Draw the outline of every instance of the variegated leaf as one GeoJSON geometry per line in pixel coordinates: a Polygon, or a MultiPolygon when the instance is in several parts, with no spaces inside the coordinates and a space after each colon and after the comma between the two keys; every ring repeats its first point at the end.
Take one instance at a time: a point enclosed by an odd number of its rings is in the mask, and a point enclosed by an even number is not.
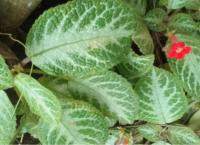
{"type": "Polygon", "coordinates": [[[16,117],[14,112],[14,108],[5,92],[4,91],[0,91],[0,144],[3,145],[8,145],[12,142],[11,141],[15,134],[16,126],[16,117]]]}
{"type": "Polygon", "coordinates": [[[31,129],[37,125],[39,121],[40,117],[39,117],[36,115],[28,111],[25,112],[27,113],[24,113],[22,117],[20,119],[21,129],[21,133],[25,133],[24,134],[29,132],[30,130],[31,129]]]}
{"type": "Polygon", "coordinates": [[[152,144],[153,145],[172,145],[164,141],[159,141],[152,144]]]}
{"type": "Polygon", "coordinates": [[[42,85],[46,87],[54,93],[57,97],[61,98],[72,97],[72,94],[69,92],[68,87],[68,81],[66,79],[58,78],[50,76],[46,76],[42,77],[38,80],[42,85]]]}
{"type": "Polygon", "coordinates": [[[159,2],[160,4],[165,6],[169,9],[179,9],[185,7],[189,9],[198,10],[200,5],[200,1],[198,0],[160,0],[159,2]]]}
{"type": "Polygon", "coordinates": [[[181,33],[190,33],[197,32],[198,30],[198,26],[197,24],[193,19],[191,15],[183,13],[178,13],[174,15],[170,18],[168,26],[171,30],[181,33]]]}
{"type": "Polygon", "coordinates": [[[167,11],[166,13],[163,9],[159,8],[155,8],[151,10],[147,12],[147,13],[144,19],[148,27],[152,30],[157,32],[164,31],[166,28],[166,24],[165,26],[164,21],[167,15],[167,11]]]}
{"type": "Polygon", "coordinates": [[[7,89],[13,86],[13,78],[11,73],[6,63],[5,62],[5,61],[1,55],[0,56],[0,90],[7,89]]]}
{"type": "Polygon", "coordinates": [[[186,8],[194,10],[199,10],[200,5],[200,1],[198,0],[188,0],[187,5],[186,3],[186,8]]]}
{"type": "Polygon", "coordinates": [[[160,0],[159,3],[165,6],[169,9],[178,9],[183,7],[187,4],[188,0],[160,0]]]}
{"type": "Polygon", "coordinates": [[[118,70],[120,73],[121,74],[131,82],[134,84],[139,78],[143,76],[151,70],[153,66],[154,59],[154,55],[152,55],[140,56],[132,52],[127,56],[127,57],[122,63],[118,65],[118,70]]]}
{"type": "Polygon", "coordinates": [[[113,117],[117,119],[121,124],[132,123],[138,116],[138,97],[132,88],[131,84],[128,83],[125,79],[113,72],[107,71],[105,72],[97,73],[97,74],[72,81],[69,81],[69,89],[73,95],[74,96],[87,100],[93,104],[98,108],[107,116],[113,117]]]}
{"type": "Polygon", "coordinates": [[[162,138],[161,133],[162,135],[163,128],[161,126],[152,124],[146,124],[141,126],[138,128],[138,129],[141,135],[148,140],[154,142],[160,141],[162,138]]]}
{"type": "Polygon", "coordinates": [[[50,91],[46,88],[37,82],[36,80],[29,76],[21,73],[15,77],[14,83],[19,92],[25,99],[28,104],[30,109],[33,113],[38,115],[42,118],[47,120],[58,121],[60,120],[61,116],[61,106],[55,95],[50,91]]]}
{"type": "Polygon", "coordinates": [[[178,126],[170,126],[168,129],[168,134],[169,138],[168,136],[170,142],[173,144],[183,144],[198,145],[200,144],[200,137],[195,134],[192,130],[186,127],[178,126]]]}
{"type": "MultiPolygon", "coordinates": [[[[90,103],[99,108],[99,106],[97,100],[91,98],[79,93],[75,92],[72,90],[70,88],[67,80],[61,78],[57,78],[49,76],[45,76],[39,79],[39,80],[42,84],[43,85],[52,91],[55,95],[59,97],[59,99],[65,99],[74,98],[78,100],[82,100],[90,102],[90,103]]],[[[103,111],[104,114],[107,122],[108,122],[109,126],[113,126],[116,122],[117,120],[111,115],[106,112],[103,111]]]]}
{"type": "Polygon", "coordinates": [[[186,111],[187,109],[187,101],[184,93],[179,82],[172,74],[164,70],[154,67],[149,73],[141,79],[139,81],[137,84],[135,89],[139,96],[140,108],[140,119],[143,120],[153,123],[163,124],[172,122],[177,120],[181,118],[186,111]]]}
{"type": "Polygon", "coordinates": [[[184,59],[177,61],[172,59],[168,59],[169,61],[170,66],[172,70],[180,80],[181,80],[184,87],[188,94],[196,100],[200,100],[200,59],[200,38],[196,36],[197,37],[188,36],[190,35],[177,34],[176,36],[178,37],[179,41],[181,41],[185,42],[188,46],[192,47],[192,52],[186,56],[185,57],[184,59]]]}
{"type": "Polygon", "coordinates": [[[134,24],[134,28],[135,28],[133,32],[132,39],[135,43],[140,49],[140,51],[144,54],[152,54],[154,50],[154,44],[152,38],[148,29],[144,21],[143,19],[142,21],[142,18],[138,16],[138,17],[135,18],[134,24]]]}
{"type": "Polygon", "coordinates": [[[188,123],[187,122],[187,126],[193,130],[195,130],[195,131],[199,129],[200,127],[200,120],[199,122],[200,118],[200,110],[198,109],[199,110],[195,112],[191,117],[188,123]]]}
{"type": "Polygon", "coordinates": [[[130,7],[135,7],[136,11],[137,9],[138,14],[143,16],[143,14],[144,16],[147,8],[147,4],[148,4],[147,0],[125,0],[132,6],[130,7]]]}
{"type": "Polygon", "coordinates": [[[131,37],[134,27],[134,17],[128,5],[124,1],[120,0],[115,1],[111,0],[74,0],[68,3],[58,6],[47,11],[39,17],[28,34],[26,45],[26,53],[33,63],[34,64],[49,74],[57,76],[67,76],[72,78],[76,78],[88,74],[92,74],[103,69],[105,70],[112,67],[121,61],[126,56],[131,45],[131,37]]]}
{"type": "Polygon", "coordinates": [[[28,131],[33,135],[33,136],[39,139],[42,144],[49,145],[62,145],[60,144],[66,145],[70,144],[71,145],[82,145],[80,144],[86,145],[103,144],[106,142],[108,135],[108,128],[107,128],[105,120],[102,114],[97,110],[93,107],[86,103],[79,101],[69,100],[66,102],[62,102],[63,109],[62,120],[60,123],[55,124],[55,123],[42,120],[37,125],[28,131]]]}

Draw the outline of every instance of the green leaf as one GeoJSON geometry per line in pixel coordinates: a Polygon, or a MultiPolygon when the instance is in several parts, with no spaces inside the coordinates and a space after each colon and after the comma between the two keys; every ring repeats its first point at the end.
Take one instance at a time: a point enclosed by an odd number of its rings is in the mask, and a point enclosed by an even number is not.
{"type": "Polygon", "coordinates": [[[16,117],[14,113],[14,108],[9,99],[8,98],[8,97],[4,91],[0,91],[0,144],[5,145],[11,144],[10,143],[11,141],[14,136],[16,128],[16,117]]]}
{"type": "Polygon", "coordinates": [[[179,9],[185,6],[186,6],[186,5],[188,2],[188,0],[160,0],[159,2],[160,4],[165,6],[169,9],[179,9]]]}
{"type": "Polygon", "coordinates": [[[168,143],[163,141],[159,141],[152,144],[153,145],[171,145],[168,143]]]}
{"type": "Polygon", "coordinates": [[[29,132],[30,130],[31,129],[37,125],[39,121],[39,117],[32,113],[28,111],[26,111],[26,113],[21,117],[20,121],[21,129],[21,133],[24,134],[29,132]]]}
{"type": "MultiPolygon", "coordinates": [[[[99,107],[98,102],[94,99],[90,99],[90,97],[85,96],[78,92],[74,92],[72,89],[70,93],[70,89],[68,85],[68,81],[64,79],[60,78],[55,78],[50,76],[48,77],[46,76],[39,79],[42,84],[43,85],[52,91],[55,95],[59,97],[59,99],[64,99],[74,98],[78,100],[83,100],[89,102],[94,105],[94,106],[99,107]]],[[[105,111],[104,113],[106,120],[110,127],[114,125],[117,121],[113,116],[109,114],[105,111]]]]}
{"type": "Polygon", "coordinates": [[[60,120],[61,116],[61,107],[59,102],[54,94],[46,88],[37,82],[36,80],[29,76],[21,73],[15,77],[14,83],[20,93],[25,99],[28,104],[30,109],[33,113],[38,115],[42,118],[47,120],[58,121],[60,120]]]}
{"type": "Polygon", "coordinates": [[[0,56],[0,90],[8,89],[9,88],[13,86],[13,80],[12,75],[6,63],[5,62],[5,61],[1,55],[0,56]]]}
{"type": "Polygon", "coordinates": [[[198,26],[196,22],[195,22],[191,16],[191,15],[183,13],[179,13],[174,15],[170,18],[169,23],[169,28],[176,31],[176,32],[183,33],[188,33],[197,32],[198,30],[198,26]]]}
{"type": "MultiPolygon", "coordinates": [[[[82,100],[90,102],[90,103],[99,108],[99,104],[98,104],[97,100],[94,99],[90,97],[86,96],[84,95],[86,94],[81,94],[84,92],[75,92],[73,88],[70,92],[70,89],[68,83],[68,81],[64,79],[60,78],[56,78],[49,76],[49,77],[47,76],[40,78],[40,82],[46,87],[50,90],[57,96],[61,99],[72,98],[70,99],[74,98],[78,100],[82,100]]],[[[104,113],[106,120],[110,127],[114,125],[117,121],[116,119],[112,117],[113,116],[106,112],[104,112],[104,113]]]]}
{"type": "Polygon", "coordinates": [[[113,72],[107,71],[108,72],[103,72],[95,74],[96,75],[86,77],[72,81],[69,81],[69,89],[73,95],[74,96],[87,100],[98,108],[107,116],[113,117],[119,120],[119,122],[123,124],[132,123],[138,116],[138,96],[137,96],[132,88],[131,84],[128,83],[125,79],[113,72]]]}
{"type": "Polygon", "coordinates": [[[200,68],[198,67],[200,64],[200,41],[199,43],[200,38],[198,37],[193,37],[190,35],[176,34],[178,35],[176,35],[180,42],[181,41],[182,41],[186,43],[186,45],[192,47],[192,52],[186,56],[185,57],[184,59],[178,61],[171,59],[169,59],[169,62],[171,69],[175,74],[182,82],[183,85],[189,96],[193,97],[196,100],[200,100],[200,95],[199,97],[200,91],[200,68]]]}
{"type": "Polygon", "coordinates": [[[135,89],[138,94],[140,98],[140,119],[149,122],[159,124],[164,124],[172,122],[177,120],[183,116],[187,109],[187,101],[183,91],[180,84],[174,76],[170,73],[162,69],[159,69],[155,67],[150,72],[150,73],[145,76],[141,79],[139,81],[136,85],[135,89]]]}
{"type": "Polygon", "coordinates": [[[170,126],[168,130],[169,141],[173,144],[189,144],[193,145],[192,144],[196,145],[200,144],[200,140],[199,136],[198,136],[190,129],[186,127],[172,126],[170,126]]]}
{"type": "Polygon", "coordinates": [[[133,137],[130,135],[132,134],[126,133],[123,131],[119,129],[120,130],[114,129],[116,130],[112,129],[114,130],[110,130],[110,135],[109,133],[108,139],[105,145],[133,145],[133,137]]]}
{"type": "Polygon", "coordinates": [[[147,7],[147,0],[125,0],[128,2],[130,2],[128,3],[132,6],[130,7],[133,7],[137,10],[138,14],[143,15],[145,15],[147,7]]]}
{"type": "Polygon", "coordinates": [[[144,19],[148,27],[153,31],[160,32],[165,30],[166,29],[166,25],[164,24],[164,20],[167,15],[167,14],[163,9],[159,8],[154,8],[156,9],[153,9],[149,11],[148,12],[145,17],[144,19]]]}
{"type": "Polygon", "coordinates": [[[188,0],[187,5],[186,3],[186,8],[194,10],[199,10],[200,6],[200,1],[198,0],[188,0]]]}
{"type": "Polygon", "coordinates": [[[185,7],[188,9],[197,10],[199,10],[200,5],[200,1],[198,0],[161,0],[158,2],[162,5],[163,5],[169,9],[179,9],[185,7]]]}
{"type": "Polygon", "coordinates": [[[192,14],[193,19],[199,22],[200,20],[200,11],[198,11],[192,14]]]}
{"type": "Polygon", "coordinates": [[[71,101],[63,102],[62,101],[63,109],[62,121],[60,123],[56,124],[55,123],[42,120],[40,120],[39,124],[34,127],[29,131],[34,137],[39,138],[40,142],[43,144],[51,145],[54,144],[60,145],[58,144],[77,144],[75,145],[82,144],[92,144],[90,145],[99,144],[103,144],[106,142],[108,135],[108,129],[105,122],[104,118],[100,112],[93,107],[86,103],[79,101],[69,100],[71,101]]]}
{"type": "Polygon", "coordinates": [[[168,9],[178,9],[183,7],[187,4],[188,0],[168,0],[168,9]]]}
{"type": "Polygon", "coordinates": [[[161,134],[163,130],[163,128],[161,126],[152,124],[147,124],[140,126],[138,129],[141,135],[147,139],[148,140],[154,142],[160,141],[162,138],[161,134]]]}
{"type": "Polygon", "coordinates": [[[200,118],[200,110],[198,110],[198,111],[194,113],[187,124],[187,126],[193,130],[199,130],[200,128],[200,120],[199,122],[200,118]]]}
{"type": "Polygon", "coordinates": [[[22,98],[19,104],[16,109],[16,115],[22,115],[25,114],[28,110],[29,112],[29,107],[27,103],[24,98],[22,98]]]}
{"type": "Polygon", "coordinates": [[[140,49],[140,51],[144,54],[152,54],[154,49],[154,44],[151,36],[147,27],[145,23],[142,19],[142,18],[138,16],[135,18],[134,25],[133,23],[134,28],[135,28],[133,32],[132,39],[135,43],[140,49]]]}
{"type": "Polygon", "coordinates": [[[68,97],[68,98],[70,97],[71,99],[72,94],[69,92],[68,87],[68,81],[64,79],[60,78],[58,78],[50,76],[43,76],[45,77],[41,77],[39,80],[39,81],[42,85],[46,87],[54,93],[57,97],[61,98],[65,97],[64,98],[68,97]]]}
{"type": "MultiPolygon", "coordinates": [[[[80,99],[86,101],[87,101],[93,104],[97,107],[99,107],[98,102],[96,100],[92,99],[89,98],[91,97],[86,97],[86,96],[79,93],[80,92],[74,92],[72,89],[70,93],[70,89],[68,85],[68,81],[64,79],[60,78],[55,78],[50,76],[46,76],[39,79],[39,80],[42,84],[43,85],[53,92],[59,99],[64,99],[64,101],[67,97],[68,99],[71,98],[71,99],[74,98],[80,100],[80,99]]],[[[110,116],[110,114],[104,112],[105,117],[110,127],[114,125],[117,121],[114,117],[110,116]]]]}
{"type": "Polygon", "coordinates": [[[168,5],[168,0],[159,0],[159,3],[157,3],[161,6],[165,6],[167,9],[168,5]]]}
{"type": "Polygon", "coordinates": [[[152,55],[140,56],[132,52],[131,52],[122,63],[117,66],[118,70],[120,73],[121,74],[131,82],[134,84],[138,79],[146,74],[150,71],[153,66],[154,60],[154,55],[152,55]]]}
{"type": "Polygon", "coordinates": [[[128,5],[124,2],[120,0],[115,1],[111,0],[74,0],[69,3],[62,5],[60,5],[45,12],[38,18],[30,31],[27,38],[26,47],[26,53],[29,58],[31,58],[32,62],[41,69],[49,74],[57,76],[67,76],[72,78],[76,78],[88,74],[92,74],[101,70],[106,70],[117,64],[126,56],[131,45],[131,37],[134,27],[134,17],[128,5]]]}

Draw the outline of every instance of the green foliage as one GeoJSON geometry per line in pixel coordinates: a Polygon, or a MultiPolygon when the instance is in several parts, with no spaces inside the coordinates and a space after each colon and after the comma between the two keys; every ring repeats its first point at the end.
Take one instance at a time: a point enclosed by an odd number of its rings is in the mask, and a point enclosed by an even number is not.
{"type": "Polygon", "coordinates": [[[198,0],[188,0],[186,6],[186,8],[194,10],[199,10],[200,5],[200,1],[198,0]]]}
{"type": "Polygon", "coordinates": [[[131,86],[125,79],[113,72],[107,71],[105,72],[97,73],[97,74],[79,79],[67,81],[62,79],[57,79],[50,77],[40,79],[42,83],[57,95],[57,96],[62,97],[64,96],[70,98],[80,99],[89,102],[101,110],[106,117],[108,117],[108,122],[112,127],[117,119],[123,124],[130,123],[137,119],[138,115],[138,96],[134,91],[131,86]]]}
{"type": "Polygon", "coordinates": [[[133,83],[133,86],[137,80],[148,73],[151,69],[153,66],[154,59],[154,55],[149,54],[151,55],[140,56],[132,52],[131,52],[122,63],[117,66],[118,70],[120,73],[121,74],[131,82],[133,83]]]}
{"type": "Polygon", "coordinates": [[[191,15],[183,13],[178,13],[174,15],[170,18],[169,27],[170,29],[175,30],[180,33],[191,33],[196,32],[198,31],[198,27],[197,23],[193,20],[191,15]]]}
{"type": "Polygon", "coordinates": [[[172,145],[168,143],[163,141],[159,141],[152,144],[153,145],[172,145]]]}
{"type": "Polygon", "coordinates": [[[200,91],[200,77],[199,79],[200,70],[198,66],[200,61],[200,45],[199,38],[181,34],[177,35],[177,36],[180,40],[185,42],[185,43],[193,48],[192,53],[191,53],[185,57],[185,59],[179,61],[169,60],[169,63],[172,70],[177,77],[181,80],[184,87],[188,94],[196,100],[200,100],[200,95],[199,97],[200,91]]]}
{"type": "Polygon", "coordinates": [[[183,7],[187,5],[188,0],[160,0],[160,2],[159,0],[160,4],[165,6],[169,9],[178,9],[183,7]]]}
{"type": "Polygon", "coordinates": [[[12,75],[7,65],[6,65],[5,61],[1,55],[0,56],[0,90],[7,89],[13,86],[13,80],[12,75]]]}
{"type": "Polygon", "coordinates": [[[150,34],[148,29],[144,21],[144,20],[140,19],[142,18],[138,16],[138,17],[135,18],[136,21],[134,23],[134,28],[135,28],[133,32],[132,39],[135,43],[140,49],[140,51],[144,54],[152,54],[153,52],[154,46],[153,41],[150,34]]]}
{"type": "Polygon", "coordinates": [[[126,0],[130,5],[131,3],[131,6],[135,8],[137,10],[138,14],[143,15],[145,15],[147,7],[148,2],[146,1],[148,0],[126,0]]]}
{"type": "Polygon", "coordinates": [[[82,79],[77,80],[73,81],[69,81],[68,86],[69,89],[72,94],[77,97],[80,98],[86,99],[93,104],[103,112],[104,114],[116,119],[122,124],[132,123],[134,120],[138,119],[138,97],[134,90],[133,90],[131,86],[125,79],[113,72],[108,71],[106,72],[98,73],[92,76],[82,78],[82,79]]]}
{"type": "Polygon", "coordinates": [[[168,8],[169,9],[179,9],[185,7],[189,9],[198,10],[200,5],[200,1],[198,0],[160,0],[159,3],[164,6],[168,8]]]}
{"type": "Polygon", "coordinates": [[[15,78],[14,83],[16,87],[20,93],[20,95],[22,95],[28,104],[31,111],[36,114],[40,116],[42,118],[47,120],[58,121],[60,120],[61,116],[61,107],[59,102],[54,94],[47,89],[41,85],[35,80],[29,76],[21,73],[22,74],[18,74],[15,78]]]}
{"type": "Polygon", "coordinates": [[[200,128],[200,121],[199,123],[200,115],[200,110],[198,110],[198,111],[194,113],[194,114],[190,119],[188,123],[188,127],[195,131],[198,130],[199,126],[200,128]]]}
{"type": "Polygon", "coordinates": [[[7,145],[9,145],[10,144],[12,139],[14,136],[16,128],[16,117],[14,113],[14,108],[11,103],[6,94],[4,91],[0,91],[0,144],[7,145]]]}
{"type": "Polygon", "coordinates": [[[148,12],[145,17],[145,21],[150,29],[153,31],[158,31],[158,32],[166,30],[166,26],[164,22],[165,18],[166,18],[167,14],[163,9],[159,8],[154,8],[156,9],[153,9],[149,11],[148,12]]]}
{"type": "Polygon", "coordinates": [[[53,8],[47,11],[39,17],[33,26],[28,35],[26,43],[27,48],[26,52],[34,64],[49,74],[57,76],[67,76],[71,78],[74,78],[95,73],[101,70],[110,68],[120,62],[127,54],[127,50],[131,45],[131,41],[130,36],[134,29],[134,16],[124,2],[108,0],[75,0],[70,3],[70,5],[66,4],[53,8]]]}
{"type": "Polygon", "coordinates": [[[157,142],[161,140],[161,136],[163,129],[161,126],[152,124],[147,124],[140,126],[138,129],[141,135],[150,141],[155,142],[157,142]]]}
{"type": "Polygon", "coordinates": [[[147,75],[140,79],[135,88],[136,92],[139,96],[140,119],[144,120],[148,122],[159,124],[171,123],[171,122],[175,121],[183,116],[187,109],[187,101],[182,88],[180,84],[174,76],[170,73],[164,70],[160,69],[154,67],[147,75]]]}
{"type": "MultiPolygon", "coordinates": [[[[157,0],[74,0],[63,4],[59,5],[44,12],[34,23],[27,36],[25,47],[25,52],[33,65],[30,75],[25,74],[30,66],[23,67],[20,62],[10,70],[4,59],[0,55],[0,144],[14,144],[27,133],[37,140],[38,144],[57,145],[62,144],[66,145],[89,144],[105,145],[136,144],[147,144],[151,143],[155,145],[184,144],[200,144],[200,138],[195,131],[199,131],[199,106],[194,104],[198,104],[200,100],[200,31],[199,0],[157,0]],[[187,47],[191,47],[192,51],[180,60],[169,58],[168,53],[174,44],[179,45],[181,41],[187,47]],[[13,107],[10,98],[15,105],[13,107]],[[4,93],[8,92],[9,96],[4,93]]],[[[175,52],[182,51],[183,47],[177,46],[181,49],[175,52]]]]}
{"type": "Polygon", "coordinates": [[[153,52],[154,46],[153,41],[151,37],[150,33],[146,25],[144,20],[143,19],[143,15],[144,15],[146,10],[147,0],[126,0],[132,8],[132,13],[134,14],[134,18],[133,27],[132,39],[139,48],[141,52],[141,53],[146,54],[151,54],[153,52]],[[142,10],[141,8],[142,6],[142,10]]]}
{"type": "Polygon", "coordinates": [[[172,144],[200,144],[200,138],[190,129],[186,127],[172,126],[173,127],[169,127],[169,133],[168,131],[169,137],[169,139],[172,144]]]}
{"type": "Polygon", "coordinates": [[[93,107],[83,102],[71,100],[66,100],[66,102],[62,101],[62,108],[63,112],[61,121],[58,123],[46,121],[42,119],[40,119],[39,123],[35,126],[32,127],[28,132],[29,132],[40,140],[42,144],[92,144],[90,145],[97,144],[103,144],[107,140],[108,134],[108,128],[107,128],[105,120],[101,113],[93,107]]]}
{"type": "Polygon", "coordinates": [[[41,84],[53,92],[56,96],[60,98],[64,98],[68,97],[68,98],[72,96],[70,92],[69,93],[68,85],[68,81],[66,79],[58,78],[50,76],[44,76],[40,78],[39,81],[41,84]]]}

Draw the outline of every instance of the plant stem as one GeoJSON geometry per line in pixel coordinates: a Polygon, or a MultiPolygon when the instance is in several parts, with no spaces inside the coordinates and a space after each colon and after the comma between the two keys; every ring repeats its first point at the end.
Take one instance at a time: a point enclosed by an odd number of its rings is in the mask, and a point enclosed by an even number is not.
{"type": "Polygon", "coordinates": [[[22,143],[24,138],[24,134],[22,134],[20,140],[19,145],[23,144],[22,143]]]}
{"type": "Polygon", "coordinates": [[[15,132],[15,134],[12,139],[10,143],[10,144],[14,144],[18,135],[20,132],[22,128],[22,125],[20,125],[15,132]]]}
{"type": "Polygon", "coordinates": [[[164,62],[163,62],[161,54],[163,46],[162,45],[160,42],[160,41],[159,37],[157,33],[155,33],[155,38],[158,46],[159,47],[155,49],[156,57],[158,61],[159,65],[162,64],[164,64],[164,62]]]}
{"type": "Polygon", "coordinates": [[[25,48],[26,48],[25,44],[22,42],[14,38],[11,33],[4,33],[0,32],[0,35],[7,36],[13,41],[18,43],[25,48]]]}
{"type": "Polygon", "coordinates": [[[34,69],[33,70],[29,69],[24,69],[23,72],[28,73],[30,73],[32,70],[32,73],[37,74],[46,74],[40,70],[34,69]]]}
{"type": "Polygon", "coordinates": [[[21,65],[24,67],[25,66],[29,63],[30,63],[31,60],[27,57],[25,58],[21,61],[21,65]]]}

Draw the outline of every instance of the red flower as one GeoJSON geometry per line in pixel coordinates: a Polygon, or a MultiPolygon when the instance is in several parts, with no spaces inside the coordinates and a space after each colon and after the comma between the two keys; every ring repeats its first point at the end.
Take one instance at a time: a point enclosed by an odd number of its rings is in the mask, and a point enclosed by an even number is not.
{"type": "Polygon", "coordinates": [[[168,51],[167,52],[167,57],[170,58],[175,58],[177,60],[183,59],[184,57],[192,51],[192,48],[184,44],[186,43],[179,41],[178,40],[174,35],[168,38],[171,40],[171,44],[168,51]]]}

